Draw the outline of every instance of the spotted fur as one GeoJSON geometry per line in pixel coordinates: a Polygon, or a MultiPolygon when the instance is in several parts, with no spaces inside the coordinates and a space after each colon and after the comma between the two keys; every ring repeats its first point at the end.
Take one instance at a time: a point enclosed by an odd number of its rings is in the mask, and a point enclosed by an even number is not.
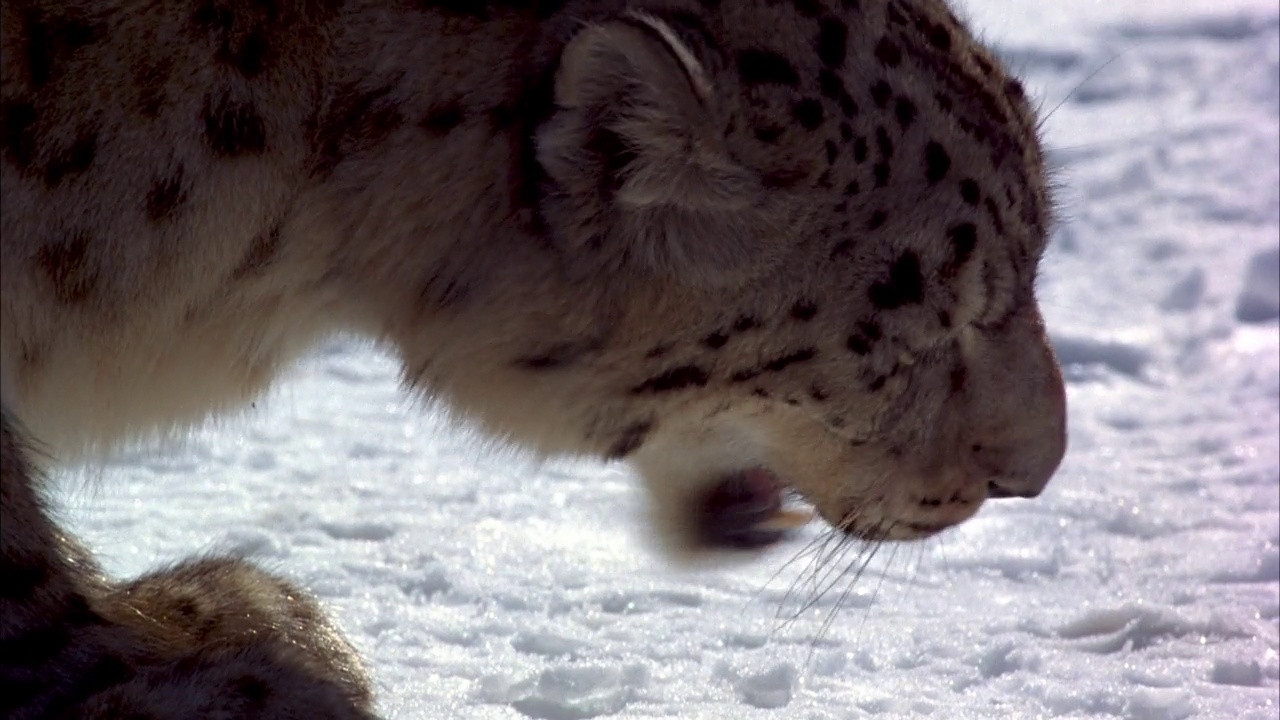
{"type": "Polygon", "coordinates": [[[939,0],[603,0],[343,3],[332,0],[182,0],[171,3],[6,1],[0,26],[0,389],[3,401],[3,589],[0,593],[0,699],[7,717],[233,716],[366,717],[369,690],[350,651],[301,591],[238,560],[197,559],[126,584],[101,576],[87,553],[53,524],[41,500],[43,469],[54,461],[85,459],[119,443],[156,436],[251,400],[300,354],[331,333],[360,333],[400,352],[406,382],[500,438],[541,454],[576,454],[631,461],[650,494],[659,540],[678,555],[723,543],[742,550],[776,540],[776,534],[725,524],[725,513],[744,493],[721,481],[761,467],[808,499],[831,526],[860,538],[902,540],[927,536],[970,518],[986,498],[1039,493],[1061,459],[1065,442],[1063,387],[1038,314],[1033,284],[1052,218],[1036,119],[1023,87],[939,0]]]}

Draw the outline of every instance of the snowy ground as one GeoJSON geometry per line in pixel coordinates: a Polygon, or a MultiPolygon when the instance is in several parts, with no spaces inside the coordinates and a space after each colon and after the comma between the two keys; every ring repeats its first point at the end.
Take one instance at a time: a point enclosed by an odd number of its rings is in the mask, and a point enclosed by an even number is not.
{"type": "Polygon", "coordinates": [[[1072,717],[1276,719],[1280,709],[1280,17],[1273,0],[983,1],[967,5],[974,19],[1053,112],[1046,129],[1061,182],[1064,221],[1044,270],[1041,299],[1070,381],[1071,450],[1060,474],[1042,499],[994,504],[965,526],[925,545],[885,549],[856,585],[841,584],[808,607],[807,563],[786,564],[818,530],[744,568],[695,574],[675,572],[643,548],[636,490],[624,469],[573,465],[535,467],[444,430],[399,393],[393,363],[361,347],[333,344],[315,355],[258,412],[196,437],[178,455],[134,455],[110,466],[100,484],[66,483],[66,513],[114,572],[129,574],[201,549],[240,551],[304,583],[323,597],[375,669],[383,713],[394,718],[643,718],[1072,717]]]}

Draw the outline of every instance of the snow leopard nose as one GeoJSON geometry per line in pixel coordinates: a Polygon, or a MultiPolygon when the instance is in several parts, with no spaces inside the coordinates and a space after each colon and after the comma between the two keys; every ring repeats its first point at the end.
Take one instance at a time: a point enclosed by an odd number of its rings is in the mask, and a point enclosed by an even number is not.
{"type": "Polygon", "coordinates": [[[1045,488],[1063,460],[1067,445],[1067,430],[1065,386],[1051,349],[1045,342],[1032,354],[1031,369],[1025,369],[1019,374],[1026,379],[1020,389],[1021,402],[1005,406],[1005,412],[1015,409],[1013,413],[999,419],[996,426],[978,434],[969,449],[969,457],[973,466],[988,476],[988,499],[1037,497],[1045,488]]]}
{"type": "Polygon", "coordinates": [[[988,476],[987,485],[987,498],[992,499],[1021,498],[1034,498],[1042,492],[1056,467],[1056,462],[1050,469],[1037,471],[1017,467],[1020,463],[1018,449],[994,447],[976,444],[969,449],[973,464],[988,476]]]}
{"type": "Polygon", "coordinates": [[[1064,455],[1066,446],[1065,433],[1060,436],[1061,440],[1056,442],[1042,440],[1036,447],[1023,447],[1013,451],[1007,451],[975,445],[971,451],[975,465],[990,474],[987,489],[988,499],[1023,498],[1034,498],[1041,494],[1056,471],[1064,455]]]}

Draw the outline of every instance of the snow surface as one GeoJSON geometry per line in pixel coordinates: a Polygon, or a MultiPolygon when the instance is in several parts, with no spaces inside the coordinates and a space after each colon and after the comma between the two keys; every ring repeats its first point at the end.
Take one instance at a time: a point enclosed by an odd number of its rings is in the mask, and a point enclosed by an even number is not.
{"type": "Polygon", "coordinates": [[[1044,126],[1060,184],[1063,220],[1044,268],[1040,296],[1069,380],[1071,448],[1059,476],[1039,500],[995,502],[964,526],[922,545],[885,547],[855,582],[853,556],[818,568],[804,552],[818,528],[751,564],[720,571],[677,572],[645,548],[636,486],[624,468],[579,464],[533,465],[453,431],[400,392],[391,360],[359,345],[335,343],[319,350],[256,412],[194,436],[179,453],[127,455],[101,473],[101,482],[65,482],[64,513],[116,573],[131,574],[195,551],[242,552],[314,589],[332,609],[377,674],[383,714],[398,718],[648,718],[1071,717],[1276,719],[1280,714],[1280,20],[1275,2],[986,0],[967,4],[970,16],[1052,112],[1044,126]]]}

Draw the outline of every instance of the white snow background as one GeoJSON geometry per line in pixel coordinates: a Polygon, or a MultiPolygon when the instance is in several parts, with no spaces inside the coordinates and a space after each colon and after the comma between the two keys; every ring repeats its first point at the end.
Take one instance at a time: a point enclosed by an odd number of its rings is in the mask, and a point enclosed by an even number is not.
{"type": "Polygon", "coordinates": [[[557,463],[538,467],[452,431],[400,391],[394,362],[357,343],[332,343],[312,355],[253,411],[195,435],[175,453],[128,453],[86,483],[71,473],[60,497],[65,515],[115,573],[130,575],[194,552],[240,552],[316,591],[370,662],[379,689],[381,713],[393,718],[830,718],[893,717],[994,718],[1072,717],[1276,719],[1280,713],[1280,13],[1273,0],[1172,0],[969,0],[967,14],[1045,105],[1047,142],[1060,185],[1061,221],[1043,269],[1039,295],[1069,383],[1071,450],[1057,478],[1038,500],[993,502],[968,524],[923,544],[883,548],[855,583],[847,563],[818,571],[829,592],[816,594],[809,561],[788,562],[820,533],[817,525],[751,564],[721,570],[675,571],[646,547],[638,487],[624,467],[557,463]]]}

